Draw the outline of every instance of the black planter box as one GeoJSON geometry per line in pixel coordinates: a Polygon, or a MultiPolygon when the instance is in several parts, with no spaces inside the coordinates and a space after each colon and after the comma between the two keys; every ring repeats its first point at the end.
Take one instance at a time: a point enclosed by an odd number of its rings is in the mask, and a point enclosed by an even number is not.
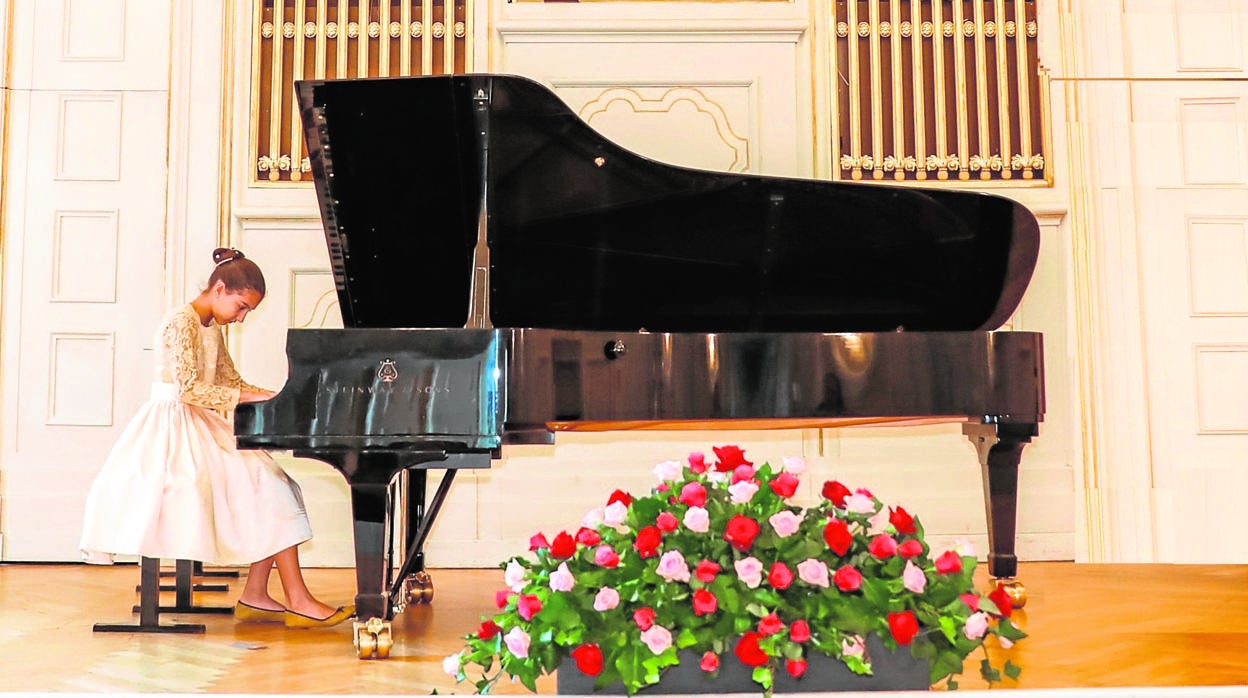
{"type": "MultiPolygon", "coordinates": [[[[886,648],[878,637],[871,635],[866,640],[867,651],[872,660],[873,675],[857,675],[839,660],[819,653],[807,655],[808,668],[802,677],[794,678],[781,667],[775,674],[773,693],[844,691],[927,690],[930,686],[930,667],[927,661],[913,658],[906,646],[894,652],[886,648]]],[[[679,654],[680,664],[665,669],[658,683],[641,689],[641,693],[669,694],[760,693],[763,689],[751,678],[752,668],[743,664],[730,651],[721,656],[721,664],[717,675],[713,677],[699,668],[700,655],[682,650],[679,654]]],[[[594,693],[594,678],[581,673],[571,658],[565,658],[556,673],[556,694],[582,695],[594,693]]],[[[621,695],[626,693],[621,683],[617,682],[595,693],[621,695]]]]}

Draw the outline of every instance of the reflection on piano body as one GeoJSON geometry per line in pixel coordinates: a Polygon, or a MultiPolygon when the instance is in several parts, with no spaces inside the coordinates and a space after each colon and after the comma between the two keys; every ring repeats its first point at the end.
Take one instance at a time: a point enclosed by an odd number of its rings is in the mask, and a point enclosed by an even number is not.
{"type": "Polygon", "coordinates": [[[986,194],[708,172],[662,164],[629,152],[596,133],[542,85],[512,75],[467,75],[299,82],[298,86],[310,158],[345,329],[288,331],[289,378],[279,394],[267,402],[240,405],[234,420],[239,447],[289,450],[340,469],[351,487],[360,620],[379,619],[356,634],[361,656],[388,653],[388,619],[408,601],[428,600],[433,590],[424,569],[422,546],[458,468],[487,468],[507,443],[552,443],[558,429],[784,428],[891,422],[958,421],[977,449],[983,469],[992,576],[1014,578],[1017,474],[1021,449],[1036,433],[1044,411],[1042,336],[1031,332],[994,331],[1013,313],[1030,280],[1039,245],[1038,225],[1024,206],[986,194]],[[426,471],[447,470],[435,493],[426,493],[426,471]],[[397,517],[406,537],[399,553],[388,542],[397,517]],[[397,502],[394,483],[402,481],[407,495],[397,502]]]}

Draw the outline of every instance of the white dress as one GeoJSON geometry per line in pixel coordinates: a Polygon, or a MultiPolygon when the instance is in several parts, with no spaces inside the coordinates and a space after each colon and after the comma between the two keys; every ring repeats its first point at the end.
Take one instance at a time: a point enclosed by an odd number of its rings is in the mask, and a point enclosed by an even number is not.
{"type": "Polygon", "coordinates": [[[299,487],[266,452],[237,449],[232,425],[228,418],[238,402],[240,389],[261,390],[242,381],[225,348],[221,328],[214,322],[205,328],[189,303],[168,314],[156,337],[160,352],[151,397],[138,411],[122,433],[96,477],[88,494],[80,547],[87,562],[108,564],[115,554],[194,560],[217,565],[250,564],[311,539],[311,530],[299,487]]]}

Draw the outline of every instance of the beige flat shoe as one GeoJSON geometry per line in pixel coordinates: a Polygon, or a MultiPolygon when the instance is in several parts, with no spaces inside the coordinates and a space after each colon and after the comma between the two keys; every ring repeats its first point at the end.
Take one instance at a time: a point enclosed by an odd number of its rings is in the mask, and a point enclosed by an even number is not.
{"type": "Polygon", "coordinates": [[[284,611],[284,622],[287,628],[326,628],[335,626],[355,615],[355,605],[339,606],[329,617],[318,619],[289,610],[284,611]]]}
{"type": "Polygon", "coordinates": [[[239,601],[234,608],[234,616],[237,622],[284,622],[285,610],[270,610],[258,608],[239,601]]]}

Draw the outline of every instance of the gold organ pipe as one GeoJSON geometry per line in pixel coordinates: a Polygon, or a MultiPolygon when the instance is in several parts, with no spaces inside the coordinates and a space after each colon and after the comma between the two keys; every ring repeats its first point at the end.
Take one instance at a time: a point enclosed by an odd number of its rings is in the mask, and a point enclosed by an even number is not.
{"type": "Polygon", "coordinates": [[[967,156],[969,136],[967,86],[966,46],[963,38],[962,27],[964,19],[962,0],[955,0],[952,5],[953,38],[954,42],[956,119],[957,133],[957,156],[959,163],[959,179],[969,179],[968,162],[967,156]]]}
{"type": "Polygon", "coordinates": [[[336,56],[334,78],[342,78],[347,76],[349,67],[348,50],[349,43],[348,38],[349,15],[348,0],[339,0],[337,15],[337,29],[335,42],[336,56]]]}
{"type": "Polygon", "coordinates": [[[1010,179],[1012,175],[1010,165],[1011,142],[1010,123],[1010,99],[1007,38],[1005,32],[1005,23],[1006,11],[1005,0],[994,0],[994,18],[996,25],[994,44],[997,62],[997,91],[998,125],[1000,142],[999,149],[1002,159],[1001,175],[1003,179],[1010,179]]]}
{"type": "MultiPolygon", "coordinates": [[[[252,21],[253,35],[251,50],[256,59],[251,62],[251,82],[258,108],[251,110],[249,122],[249,134],[250,142],[255,144],[256,152],[251,167],[258,168],[261,153],[260,122],[260,111],[259,107],[262,63],[260,57],[265,49],[263,43],[263,33],[259,30],[263,25],[263,3],[255,1],[252,21]]],[[[257,170],[253,168],[252,175],[258,179],[257,170]]],[[[229,239],[223,236],[222,240],[229,239]]]]}
{"type": "Polygon", "coordinates": [[[881,166],[884,155],[883,148],[882,69],[880,38],[879,0],[869,2],[869,44],[871,75],[871,92],[872,156],[873,162],[872,175],[874,179],[882,179],[884,174],[881,166]]]}
{"type": "Polygon", "coordinates": [[[323,79],[326,75],[327,51],[326,25],[327,17],[327,0],[317,0],[316,13],[316,29],[314,75],[315,79],[323,79]]]}
{"type": "Polygon", "coordinates": [[[947,127],[948,117],[947,112],[945,83],[943,23],[941,1],[931,2],[933,33],[933,53],[934,105],[935,111],[934,118],[935,146],[938,165],[938,179],[945,180],[948,176],[948,169],[944,159],[949,153],[947,138],[947,127]]]}
{"type": "Polygon", "coordinates": [[[411,60],[411,4],[409,0],[405,0],[402,4],[401,9],[401,19],[402,29],[400,37],[400,63],[399,70],[401,76],[410,76],[411,72],[410,66],[411,60]]]}
{"type": "Polygon", "coordinates": [[[912,26],[911,41],[912,51],[911,60],[912,66],[913,98],[914,148],[916,160],[916,178],[921,180],[926,179],[925,156],[926,145],[925,140],[926,133],[925,94],[923,75],[923,39],[921,30],[922,18],[922,7],[921,0],[911,0],[910,22],[912,26]]]}
{"type": "Polygon", "coordinates": [[[357,66],[356,77],[369,77],[368,25],[371,15],[370,8],[371,2],[367,0],[362,0],[358,6],[357,66]]]}
{"type": "Polygon", "coordinates": [[[1024,1],[1015,0],[1015,36],[1018,71],[1018,106],[1020,135],[1019,150],[1024,160],[1022,170],[1023,179],[1032,179],[1032,172],[1028,162],[1032,153],[1031,136],[1029,120],[1030,103],[1029,94],[1029,77],[1025,69],[1028,53],[1027,20],[1024,1]]]}
{"type": "Polygon", "coordinates": [[[853,163],[852,179],[861,179],[861,113],[860,76],[860,63],[858,51],[857,14],[856,0],[847,0],[848,45],[849,99],[851,156],[853,163]]]}
{"type": "Polygon", "coordinates": [[[894,178],[898,180],[904,179],[904,161],[906,156],[904,122],[904,93],[902,83],[902,43],[900,9],[899,4],[902,0],[890,0],[890,21],[892,25],[890,44],[892,60],[892,74],[891,81],[893,100],[893,148],[897,162],[894,178]]]}
{"type": "Polygon", "coordinates": [[[464,15],[465,29],[464,50],[465,62],[465,72],[472,72],[474,68],[472,53],[471,48],[472,43],[471,38],[475,36],[475,27],[472,9],[473,4],[472,0],[465,0],[465,11],[464,15]]]}
{"type": "MultiPolygon", "coordinates": [[[[299,181],[301,177],[302,151],[301,125],[297,94],[292,88],[290,92],[289,130],[290,140],[289,144],[291,161],[290,172],[290,181],[299,181]]],[[[294,9],[294,33],[291,62],[292,66],[292,79],[290,85],[303,77],[305,61],[304,52],[305,47],[304,22],[306,15],[306,0],[295,0],[294,9]]]]}
{"type": "Polygon", "coordinates": [[[390,22],[390,0],[382,0],[379,6],[379,19],[380,29],[378,37],[378,60],[379,64],[378,71],[378,77],[389,77],[389,66],[390,43],[391,39],[389,26],[390,22]]]}
{"type": "Polygon", "coordinates": [[[432,34],[433,14],[432,0],[423,0],[421,5],[422,13],[421,53],[422,59],[421,67],[423,76],[432,74],[432,62],[433,50],[431,32],[432,34]]]}
{"type": "Polygon", "coordinates": [[[272,161],[268,175],[269,181],[276,181],[280,178],[279,166],[282,120],[281,116],[282,106],[282,90],[280,86],[284,80],[284,70],[282,66],[283,43],[285,19],[285,0],[274,0],[274,31],[272,51],[272,63],[269,126],[270,154],[272,161]]]}
{"type": "Polygon", "coordinates": [[[975,53],[975,66],[977,70],[976,89],[977,124],[978,128],[977,151],[980,156],[981,164],[980,179],[989,179],[991,175],[987,158],[990,154],[990,137],[988,111],[986,39],[984,25],[984,0],[973,0],[974,32],[973,44],[975,53]]]}
{"type": "Polygon", "coordinates": [[[443,43],[444,53],[443,74],[454,74],[455,56],[455,0],[443,0],[443,12],[444,24],[443,43]]]}

